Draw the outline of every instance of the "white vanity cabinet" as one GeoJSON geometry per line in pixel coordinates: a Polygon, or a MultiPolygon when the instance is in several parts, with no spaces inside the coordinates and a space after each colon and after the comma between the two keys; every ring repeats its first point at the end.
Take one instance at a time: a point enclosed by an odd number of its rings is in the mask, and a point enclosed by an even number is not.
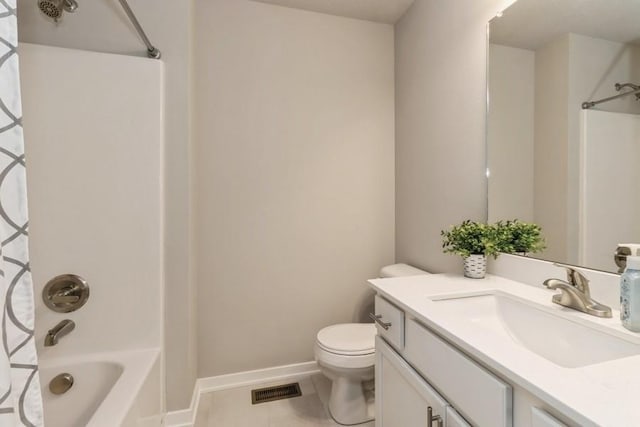
{"type": "MultiPolygon", "coordinates": [[[[442,416],[443,426],[502,427],[601,427],[640,426],[640,412],[629,390],[629,373],[635,373],[634,378],[640,378],[640,354],[581,367],[570,368],[556,363],[539,352],[539,348],[517,340],[503,322],[519,322],[518,337],[534,337],[545,352],[547,333],[550,338],[562,336],[525,316],[528,305],[546,315],[553,316],[602,332],[609,330],[622,338],[619,324],[610,319],[592,320],[579,313],[569,313],[552,303],[550,292],[497,276],[490,276],[483,280],[473,280],[449,274],[433,274],[369,280],[376,293],[374,317],[377,329],[376,392],[377,427],[403,427],[418,426],[439,427],[438,423],[428,423],[426,413],[429,405],[434,415],[442,416]],[[501,312],[512,306],[502,304],[501,297],[517,299],[524,305],[512,313],[501,312]],[[459,299],[453,305],[442,302],[459,299]]],[[[596,344],[572,336],[567,344],[583,351],[599,348],[596,344]]],[[[635,344],[637,336],[626,334],[635,344]]],[[[570,352],[571,346],[557,351],[570,352]]]]}
{"type": "Polygon", "coordinates": [[[379,335],[376,339],[376,427],[470,427],[429,384],[397,353],[379,335]],[[447,422],[447,413],[451,414],[451,422],[447,422]]]}
{"type": "Polygon", "coordinates": [[[376,340],[376,427],[468,427],[472,425],[484,427],[513,427],[512,388],[432,332],[405,314],[402,310],[378,295],[376,299],[376,318],[378,333],[376,340]]]}
{"type": "Polygon", "coordinates": [[[448,400],[471,422],[475,425],[493,427],[509,427],[513,426],[512,415],[512,387],[481,366],[447,342],[425,327],[411,318],[406,323],[404,358],[435,387],[447,396],[448,400]]]}

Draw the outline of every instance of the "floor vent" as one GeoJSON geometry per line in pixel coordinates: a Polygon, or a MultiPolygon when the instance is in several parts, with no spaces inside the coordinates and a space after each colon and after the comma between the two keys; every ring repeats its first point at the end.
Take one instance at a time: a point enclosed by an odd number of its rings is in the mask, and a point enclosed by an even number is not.
{"type": "Polygon", "coordinates": [[[283,385],[251,390],[252,400],[252,404],[263,403],[282,399],[286,399],[300,396],[302,395],[299,383],[292,383],[283,385]]]}

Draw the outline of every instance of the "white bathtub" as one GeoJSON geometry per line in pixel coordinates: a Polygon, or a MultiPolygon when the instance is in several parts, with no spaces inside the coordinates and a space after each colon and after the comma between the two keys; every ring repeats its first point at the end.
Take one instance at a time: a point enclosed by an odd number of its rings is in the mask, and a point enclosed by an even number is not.
{"type": "Polygon", "coordinates": [[[40,377],[45,413],[45,426],[50,427],[110,427],[136,425],[141,417],[151,417],[153,412],[160,414],[159,350],[149,350],[94,354],[43,361],[40,361],[40,377]],[[57,374],[68,373],[74,377],[74,383],[70,390],[61,395],[55,395],[49,391],[49,383],[57,374]]]}

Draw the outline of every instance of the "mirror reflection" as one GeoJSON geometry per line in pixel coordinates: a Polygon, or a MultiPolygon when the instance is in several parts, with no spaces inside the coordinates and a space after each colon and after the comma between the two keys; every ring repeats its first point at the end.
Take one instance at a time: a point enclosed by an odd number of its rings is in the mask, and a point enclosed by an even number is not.
{"type": "Polygon", "coordinates": [[[640,49],[640,3],[636,0],[519,0],[490,22],[489,35],[489,102],[488,127],[489,221],[515,218],[540,224],[547,241],[547,249],[535,257],[613,272],[619,271],[613,256],[617,247],[640,243],[640,49]]]}

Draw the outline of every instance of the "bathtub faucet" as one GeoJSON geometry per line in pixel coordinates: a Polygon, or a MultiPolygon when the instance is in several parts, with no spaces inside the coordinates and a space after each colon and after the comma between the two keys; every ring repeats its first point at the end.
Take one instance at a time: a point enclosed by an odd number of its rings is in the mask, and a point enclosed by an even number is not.
{"type": "Polygon", "coordinates": [[[53,328],[49,330],[45,338],[45,342],[44,343],[45,347],[53,346],[57,344],[60,337],[66,335],[72,331],[75,327],[75,323],[69,319],[65,319],[60,322],[53,328]]]}

